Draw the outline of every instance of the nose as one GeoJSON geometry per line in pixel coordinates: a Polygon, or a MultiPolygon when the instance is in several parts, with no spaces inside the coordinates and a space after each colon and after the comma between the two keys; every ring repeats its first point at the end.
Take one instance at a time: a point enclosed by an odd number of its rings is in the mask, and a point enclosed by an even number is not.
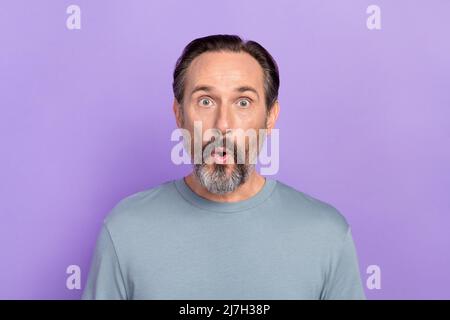
{"type": "Polygon", "coordinates": [[[230,109],[227,105],[223,104],[218,108],[217,107],[217,112],[215,124],[215,128],[221,131],[221,133],[225,135],[227,132],[227,130],[231,129],[232,119],[231,120],[230,109]]]}

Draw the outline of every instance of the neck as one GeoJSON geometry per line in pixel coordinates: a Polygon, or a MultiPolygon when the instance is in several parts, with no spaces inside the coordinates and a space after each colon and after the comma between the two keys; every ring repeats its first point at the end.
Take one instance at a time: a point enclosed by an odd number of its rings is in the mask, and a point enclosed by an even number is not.
{"type": "Polygon", "coordinates": [[[210,192],[199,182],[197,178],[193,172],[184,178],[186,183],[194,192],[200,196],[209,200],[220,202],[232,202],[241,201],[249,198],[253,196],[259,192],[263,187],[266,179],[255,170],[254,169],[246,181],[235,190],[231,192],[224,194],[215,194],[210,192]]]}

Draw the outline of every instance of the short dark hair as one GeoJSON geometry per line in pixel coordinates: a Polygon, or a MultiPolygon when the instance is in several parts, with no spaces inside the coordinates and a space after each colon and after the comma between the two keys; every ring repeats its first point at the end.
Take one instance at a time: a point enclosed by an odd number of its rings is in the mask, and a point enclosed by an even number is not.
{"type": "Polygon", "coordinates": [[[178,59],[176,63],[173,75],[173,89],[174,95],[178,103],[182,104],[184,95],[185,83],[185,76],[188,68],[191,63],[196,57],[205,52],[217,52],[221,51],[240,52],[244,52],[249,54],[258,61],[263,70],[264,78],[264,83],[266,111],[270,111],[272,107],[278,98],[278,92],[280,83],[278,67],[275,60],[265,48],[257,42],[249,40],[244,42],[238,35],[230,35],[220,34],[218,35],[212,35],[196,39],[190,42],[184,49],[181,55],[178,59]]]}

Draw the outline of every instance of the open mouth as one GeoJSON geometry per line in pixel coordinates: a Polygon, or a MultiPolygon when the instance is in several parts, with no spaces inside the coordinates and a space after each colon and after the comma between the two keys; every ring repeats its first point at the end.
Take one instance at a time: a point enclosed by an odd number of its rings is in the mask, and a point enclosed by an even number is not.
{"type": "Polygon", "coordinates": [[[215,163],[222,164],[226,163],[228,156],[228,154],[225,148],[221,147],[218,147],[214,149],[211,155],[213,158],[215,163]]]}

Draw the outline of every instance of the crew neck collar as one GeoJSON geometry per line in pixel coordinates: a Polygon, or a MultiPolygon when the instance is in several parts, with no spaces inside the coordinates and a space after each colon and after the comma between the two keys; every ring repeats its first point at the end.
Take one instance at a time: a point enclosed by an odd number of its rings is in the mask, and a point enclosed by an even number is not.
{"type": "Polygon", "coordinates": [[[174,181],[176,188],[183,198],[192,204],[200,208],[211,211],[230,213],[235,213],[249,209],[250,209],[260,204],[269,197],[277,184],[276,180],[265,177],[265,182],[262,188],[253,196],[244,200],[233,202],[221,202],[207,199],[194,192],[187,184],[183,177],[174,181]]]}

